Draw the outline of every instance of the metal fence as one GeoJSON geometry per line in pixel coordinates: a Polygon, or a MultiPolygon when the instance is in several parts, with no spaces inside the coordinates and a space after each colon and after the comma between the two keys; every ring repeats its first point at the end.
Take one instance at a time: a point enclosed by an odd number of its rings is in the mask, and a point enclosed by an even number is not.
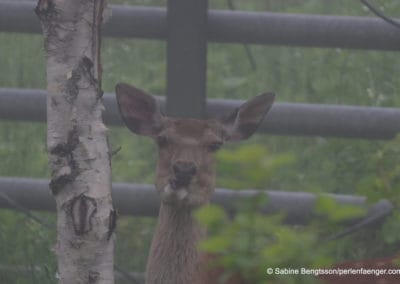
{"type": "MultiPolygon", "coordinates": [[[[167,99],[159,98],[167,113],[180,116],[211,117],[236,107],[242,102],[236,100],[206,100],[206,54],[208,42],[241,43],[315,47],[396,51],[400,49],[400,30],[377,18],[340,16],[306,15],[232,11],[208,10],[208,1],[188,0],[168,1],[167,8],[120,6],[111,4],[112,16],[105,25],[103,35],[114,37],[135,37],[162,40],[167,40],[167,99]]],[[[262,124],[260,131],[269,133],[291,135],[311,135],[374,139],[391,139],[400,131],[400,109],[392,108],[289,103],[276,103],[268,116],[268,124],[262,124]]],[[[41,180],[0,178],[0,207],[7,208],[22,205],[28,209],[41,210],[54,210],[54,205],[52,199],[47,191],[47,181],[41,180]]],[[[21,120],[44,122],[46,93],[42,90],[26,90],[1,88],[0,93],[0,119],[21,120]]],[[[157,212],[157,198],[152,186],[115,184],[114,189],[114,198],[117,208],[128,214],[153,215],[157,212]]],[[[0,32],[37,33],[41,32],[39,23],[33,11],[35,3],[20,1],[2,1],[0,5],[0,32]]],[[[270,213],[281,209],[286,210],[288,223],[303,223],[314,214],[312,210],[316,196],[308,193],[266,192],[272,202],[263,212],[270,213]]],[[[225,190],[218,190],[213,200],[227,207],[234,200],[253,194],[252,191],[237,193],[225,190]]],[[[105,120],[107,124],[120,124],[114,96],[105,94],[104,101],[106,107],[105,120]]],[[[393,207],[388,201],[383,201],[369,208],[366,219],[360,221],[359,225],[372,216],[381,218],[389,214],[393,207]]],[[[364,197],[334,196],[339,202],[367,206],[364,197]]]]}
{"type": "MultiPolygon", "coordinates": [[[[311,135],[353,138],[386,139],[393,138],[400,130],[400,109],[392,108],[334,105],[295,103],[275,103],[268,116],[268,121],[261,124],[258,132],[263,133],[290,135],[311,135]]],[[[42,122],[46,122],[46,91],[42,90],[26,89],[0,88],[0,119],[42,122]]],[[[228,113],[240,105],[244,101],[237,100],[215,99],[208,99],[206,107],[206,117],[220,117],[223,113],[228,113]]],[[[105,107],[104,118],[106,124],[121,126],[122,122],[118,112],[115,95],[106,93],[103,97],[105,107]]],[[[165,112],[165,97],[158,97],[161,107],[165,112]]]]}
{"type": "MultiPolygon", "coordinates": [[[[238,202],[260,195],[266,195],[268,202],[265,206],[260,209],[263,214],[285,213],[285,217],[284,222],[290,224],[306,224],[316,216],[323,217],[314,211],[314,206],[320,196],[312,193],[278,191],[241,190],[217,189],[210,201],[225,208],[227,212],[233,214],[238,207],[238,202]]],[[[27,178],[0,177],[0,208],[22,208],[28,210],[51,211],[55,211],[56,207],[55,202],[48,189],[48,180],[27,178]]],[[[120,214],[126,215],[145,216],[157,216],[158,212],[159,200],[155,187],[151,185],[120,183],[113,183],[112,188],[112,195],[114,204],[120,214]]],[[[336,201],[338,205],[351,205],[360,207],[366,209],[365,219],[375,221],[388,215],[393,210],[393,206],[388,200],[382,200],[370,206],[368,205],[365,197],[336,194],[325,194],[322,196],[330,196],[336,201]]],[[[355,218],[349,223],[358,223],[364,220],[361,218],[355,218]]]]}
{"type": "MultiPolygon", "coordinates": [[[[339,16],[317,15],[257,12],[228,11],[219,10],[209,10],[205,29],[207,41],[212,42],[266,44],[312,47],[341,48],[348,48],[378,50],[391,50],[396,51],[400,50],[400,30],[375,17],[339,16]]],[[[103,35],[109,37],[142,38],[162,40],[167,39],[168,29],[167,8],[132,6],[110,5],[112,17],[105,23],[103,35]]],[[[40,24],[34,13],[35,1],[0,1],[0,32],[37,33],[41,33],[40,24]]],[[[173,1],[179,5],[180,1],[173,1]]]]}
{"type": "MultiPolygon", "coordinates": [[[[400,30],[377,18],[363,17],[307,15],[211,10],[207,10],[207,1],[180,0],[168,2],[168,9],[164,8],[111,5],[112,16],[104,26],[104,36],[121,37],[134,37],[167,40],[167,93],[166,112],[173,115],[202,117],[211,116],[228,110],[240,104],[238,100],[206,100],[205,88],[206,56],[207,42],[248,43],[337,48],[352,48],[382,50],[400,50],[400,30]]],[[[259,131],[276,134],[293,135],[310,135],[375,139],[392,139],[400,130],[400,126],[397,122],[400,117],[400,109],[390,108],[290,103],[276,103],[268,118],[268,124],[263,124],[259,131]]],[[[44,92],[35,90],[20,90],[0,89],[0,118],[9,119],[44,120],[44,92]],[[23,103],[24,111],[20,110],[23,103]]],[[[35,2],[13,1],[0,2],[0,32],[40,33],[40,25],[33,11],[35,2]]],[[[106,96],[105,103],[110,105],[105,116],[107,122],[119,124],[113,99],[106,96]]]]}

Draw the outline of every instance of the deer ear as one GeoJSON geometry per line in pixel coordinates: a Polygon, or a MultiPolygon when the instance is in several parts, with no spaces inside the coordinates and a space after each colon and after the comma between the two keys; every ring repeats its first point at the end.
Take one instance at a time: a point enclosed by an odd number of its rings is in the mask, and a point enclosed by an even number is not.
{"type": "Polygon", "coordinates": [[[230,142],[237,141],[249,138],[257,129],[260,124],[271,107],[274,101],[275,95],[272,93],[265,93],[254,98],[246,102],[236,109],[228,116],[221,121],[222,124],[227,131],[228,135],[227,141],[230,142]]]}
{"type": "Polygon", "coordinates": [[[154,137],[158,134],[162,127],[163,122],[163,118],[158,105],[154,97],[148,94],[143,91],[125,83],[118,83],[115,88],[116,92],[119,111],[126,126],[133,132],[137,134],[154,137]]]}

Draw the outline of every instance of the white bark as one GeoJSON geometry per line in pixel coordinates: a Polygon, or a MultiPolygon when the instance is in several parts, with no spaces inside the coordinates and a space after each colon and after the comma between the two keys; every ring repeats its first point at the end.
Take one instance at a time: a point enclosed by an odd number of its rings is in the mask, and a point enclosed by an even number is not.
{"type": "Polygon", "coordinates": [[[107,130],[102,121],[103,106],[102,101],[100,51],[100,31],[105,0],[39,0],[35,11],[41,20],[44,36],[47,70],[47,109],[48,131],[47,143],[50,167],[52,173],[50,187],[57,204],[57,227],[58,233],[56,251],[58,262],[58,271],[59,283],[65,284],[90,283],[114,283],[113,268],[113,254],[114,248],[112,234],[115,227],[116,215],[112,207],[111,192],[111,173],[109,151],[107,140],[107,130]]]}

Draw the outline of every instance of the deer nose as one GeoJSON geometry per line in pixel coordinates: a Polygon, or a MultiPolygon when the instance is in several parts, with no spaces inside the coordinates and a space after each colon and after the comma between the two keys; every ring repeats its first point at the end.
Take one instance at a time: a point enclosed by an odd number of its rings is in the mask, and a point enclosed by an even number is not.
{"type": "Polygon", "coordinates": [[[192,162],[187,162],[179,161],[175,163],[174,162],[173,169],[174,173],[177,180],[183,181],[190,182],[191,178],[195,175],[197,170],[195,164],[192,162]]]}

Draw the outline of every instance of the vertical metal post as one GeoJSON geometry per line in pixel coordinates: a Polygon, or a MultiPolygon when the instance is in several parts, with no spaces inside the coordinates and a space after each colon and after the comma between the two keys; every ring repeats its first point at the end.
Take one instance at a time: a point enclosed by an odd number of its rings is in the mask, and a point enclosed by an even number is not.
{"type": "Polygon", "coordinates": [[[167,45],[167,102],[166,104],[167,114],[171,116],[182,117],[205,118],[206,94],[206,75],[207,53],[207,41],[206,39],[208,0],[168,0],[167,13],[168,26],[167,45]]]}

